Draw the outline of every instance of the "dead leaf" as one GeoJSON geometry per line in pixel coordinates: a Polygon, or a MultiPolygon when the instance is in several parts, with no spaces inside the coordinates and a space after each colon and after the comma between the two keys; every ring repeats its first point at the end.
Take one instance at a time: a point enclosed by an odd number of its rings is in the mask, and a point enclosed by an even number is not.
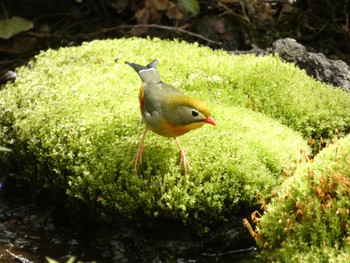
{"type": "Polygon", "coordinates": [[[147,24],[149,20],[150,14],[149,9],[145,8],[141,9],[140,9],[135,12],[135,17],[138,24],[147,24]]]}
{"type": "Polygon", "coordinates": [[[129,2],[128,0],[117,0],[113,2],[110,5],[112,8],[116,10],[119,14],[123,12],[128,6],[129,2]]]}
{"type": "Polygon", "coordinates": [[[179,20],[183,18],[183,15],[177,6],[172,2],[170,2],[169,5],[167,12],[167,16],[171,19],[175,19],[179,20]]]}
{"type": "Polygon", "coordinates": [[[216,20],[214,26],[215,33],[216,32],[220,34],[225,34],[226,32],[225,24],[224,19],[220,19],[220,18],[216,20]]]}
{"type": "Polygon", "coordinates": [[[287,1],[286,1],[283,6],[282,11],[281,9],[281,13],[285,13],[290,12],[293,10],[293,6],[292,3],[291,3],[287,1]]]}
{"type": "Polygon", "coordinates": [[[167,9],[169,2],[168,0],[149,0],[145,2],[149,2],[151,4],[150,7],[155,8],[157,10],[161,11],[167,9]]]}

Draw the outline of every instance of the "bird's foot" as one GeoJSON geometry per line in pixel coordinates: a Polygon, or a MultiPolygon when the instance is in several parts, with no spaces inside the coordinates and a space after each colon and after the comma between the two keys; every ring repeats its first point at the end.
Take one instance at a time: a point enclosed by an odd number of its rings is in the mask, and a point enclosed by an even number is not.
{"type": "Polygon", "coordinates": [[[131,160],[129,165],[133,165],[134,167],[135,172],[137,172],[137,168],[138,164],[141,164],[142,162],[142,156],[143,148],[144,150],[143,144],[139,144],[141,145],[139,146],[137,151],[132,160],[131,160]]]}
{"type": "Polygon", "coordinates": [[[176,142],[180,152],[181,161],[180,164],[180,168],[183,164],[184,170],[184,175],[188,174],[187,173],[187,168],[189,165],[189,163],[185,154],[185,153],[182,148],[179,141],[178,137],[175,137],[176,142]]]}
{"type": "Polygon", "coordinates": [[[183,166],[184,170],[184,175],[187,175],[187,168],[190,166],[187,158],[184,151],[181,148],[180,153],[181,160],[180,163],[180,167],[183,166]]]}
{"type": "Polygon", "coordinates": [[[142,163],[142,154],[144,147],[144,140],[148,130],[147,127],[144,132],[137,151],[130,163],[129,166],[133,164],[135,172],[137,172],[137,166],[142,163]]]}

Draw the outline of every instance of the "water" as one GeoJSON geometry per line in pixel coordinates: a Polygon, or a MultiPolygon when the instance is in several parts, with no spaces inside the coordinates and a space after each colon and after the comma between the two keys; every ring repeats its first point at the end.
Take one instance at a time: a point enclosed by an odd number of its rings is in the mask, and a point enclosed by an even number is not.
{"type": "Polygon", "coordinates": [[[0,262],[14,262],[13,254],[17,256],[16,262],[27,263],[31,262],[36,263],[46,262],[45,257],[48,256],[61,262],[66,262],[70,257],[74,256],[85,262],[98,262],[102,263],[113,262],[119,263],[130,262],[145,262],[160,263],[164,262],[187,263],[201,262],[206,263],[227,263],[236,262],[240,263],[261,262],[257,258],[257,252],[253,243],[235,249],[228,244],[211,244],[200,240],[192,241],[186,237],[182,240],[179,236],[172,238],[149,232],[145,234],[140,230],[129,229],[124,227],[120,229],[110,229],[106,227],[86,229],[83,233],[74,232],[74,228],[57,227],[52,218],[52,211],[41,212],[32,204],[19,206],[0,199],[0,262]]]}

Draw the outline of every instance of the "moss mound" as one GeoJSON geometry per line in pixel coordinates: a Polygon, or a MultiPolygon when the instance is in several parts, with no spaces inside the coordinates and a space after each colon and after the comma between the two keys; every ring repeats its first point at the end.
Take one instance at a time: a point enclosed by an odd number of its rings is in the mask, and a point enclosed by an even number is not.
{"type": "Polygon", "coordinates": [[[350,136],[347,137],[321,151],[313,162],[304,162],[294,171],[293,175],[284,182],[277,196],[273,199],[266,212],[259,222],[259,233],[257,241],[260,246],[271,249],[268,253],[274,257],[273,259],[282,262],[348,262],[350,253],[350,155],[350,136]]]}
{"type": "Polygon", "coordinates": [[[253,207],[256,203],[255,196],[258,191],[266,196],[279,181],[280,172],[285,165],[290,165],[299,149],[307,149],[306,143],[299,134],[267,116],[271,116],[306,134],[327,132],[336,128],[341,131],[347,131],[349,114],[342,113],[350,106],[350,97],[344,92],[331,89],[311,79],[292,65],[280,62],[277,57],[231,56],[222,51],[215,51],[181,42],[138,39],[120,39],[86,43],[80,47],[62,48],[57,51],[49,50],[39,55],[28,66],[19,69],[20,78],[0,91],[0,144],[12,149],[12,153],[1,153],[1,168],[5,170],[22,174],[20,180],[26,180],[34,192],[46,189],[54,196],[65,191],[72,200],[80,200],[102,214],[115,213],[132,219],[138,215],[179,219],[185,222],[214,222],[240,212],[242,207],[253,207]],[[181,174],[177,149],[173,140],[167,140],[150,133],[147,137],[143,164],[136,175],[129,163],[138,146],[139,114],[137,98],[140,81],[133,70],[125,65],[123,61],[133,61],[145,65],[154,58],[160,59],[158,68],[164,81],[173,85],[189,95],[201,98],[206,101],[219,125],[215,128],[207,126],[180,137],[191,165],[188,178],[181,174]],[[251,107],[264,113],[254,112],[251,107]]]}

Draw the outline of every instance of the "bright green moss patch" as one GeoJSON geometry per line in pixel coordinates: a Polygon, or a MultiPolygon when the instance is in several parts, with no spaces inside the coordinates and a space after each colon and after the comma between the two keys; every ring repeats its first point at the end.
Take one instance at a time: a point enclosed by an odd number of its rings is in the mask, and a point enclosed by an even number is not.
{"type": "MultiPolygon", "coordinates": [[[[217,129],[207,126],[197,131],[181,137],[182,145],[186,151],[191,165],[188,176],[184,176],[178,168],[179,158],[177,148],[173,139],[165,139],[153,134],[147,138],[142,167],[138,174],[133,173],[131,167],[127,166],[136,148],[135,144],[129,152],[131,140],[122,139],[111,153],[100,158],[90,157],[99,163],[100,170],[97,177],[93,174],[97,164],[89,162],[89,167],[85,167],[85,173],[89,174],[78,179],[70,177],[70,194],[78,196],[84,200],[90,197],[99,196],[100,201],[104,204],[127,216],[134,217],[136,212],[142,209],[150,216],[163,216],[185,220],[202,219],[208,220],[221,218],[229,213],[239,213],[241,205],[251,206],[256,203],[255,196],[258,191],[268,195],[272,188],[278,181],[279,174],[284,165],[292,160],[300,147],[306,148],[305,143],[294,133],[272,120],[250,111],[240,108],[217,106],[222,113],[236,116],[234,122],[229,118],[219,117],[220,125],[217,129]],[[118,151],[123,154],[120,167],[113,161],[118,151]],[[269,140],[270,136],[274,137],[273,141],[269,140]]],[[[136,120],[134,126],[129,128],[136,130],[136,120]]],[[[112,143],[117,139],[111,137],[112,143]]],[[[134,134],[131,139],[135,138],[134,134]]]]}
{"type": "Polygon", "coordinates": [[[80,47],[64,48],[57,51],[50,50],[41,54],[28,66],[19,69],[19,77],[14,84],[10,84],[0,91],[0,144],[12,149],[12,153],[0,155],[1,166],[22,172],[21,180],[26,180],[35,192],[45,188],[53,195],[64,192],[73,200],[80,200],[102,214],[113,213],[129,218],[138,216],[163,217],[181,220],[188,223],[195,222],[203,223],[226,219],[230,215],[240,213],[241,209],[254,206],[257,202],[255,195],[259,192],[268,197],[272,188],[278,184],[282,169],[291,164],[300,148],[307,150],[306,143],[298,133],[285,126],[281,122],[305,134],[322,134],[336,128],[344,132],[348,129],[350,100],[349,94],[318,84],[292,65],[280,62],[277,57],[231,56],[226,53],[183,43],[156,40],[132,39],[93,41],[80,47]],[[133,70],[123,63],[128,61],[146,64],[156,57],[159,61],[158,69],[164,81],[173,85],[189,95],[201,98],[208,104],[219,126],[213,127],[208,125],[179,138],[191,164],[187,178],[179,169],[179,155],[174,139],[165,139],[150,132],[147,136],[142,165],[136,175],[129,163],[137,148],[140,136],[138,124],[140,117],[137,95],[140,80],[133,70]],[[275,117],[279,122],[267,116],[275,117]]]}
{"type": "Polygon", "coordinates": [[[267,253],[279,262],[348,262],[350,253],[350,136],[347,137],[321,151],[312,162],[302,162],[293,175],[284,182],[277,196],[272,201],[258,225],[259,229],[257,241],[260,246],[271,250],[267,253]]]}

